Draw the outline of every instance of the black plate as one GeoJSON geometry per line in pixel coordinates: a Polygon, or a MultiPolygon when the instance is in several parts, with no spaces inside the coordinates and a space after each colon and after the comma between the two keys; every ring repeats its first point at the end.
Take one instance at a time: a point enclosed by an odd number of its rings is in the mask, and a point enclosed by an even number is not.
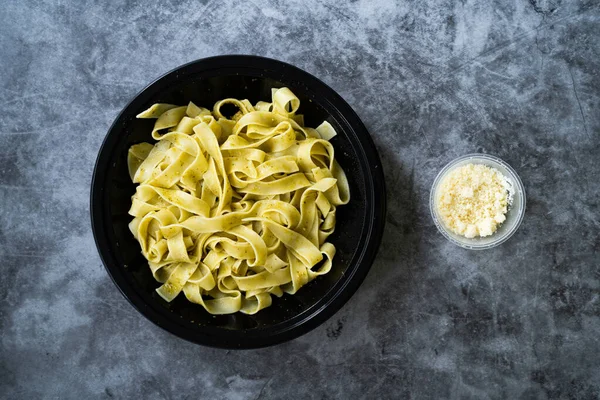
{"type": "Polygon", "coordinates": [[[384,179],[380,160],[373,142],[361,120],[346,102],[328,86],[313,76],[291,65],[271,59],[251,56],[221,56],[198,60],[175,69],[148,86],[129,103],[116,119],[102,144],[93,174],[91,193],[91,210],[92,226],[99,253],[108,272],[125,297],[149,320],[179,337],[201,344],[225,348],[256,348],[275,344],[300,336],[322,323],[339,309],[354,293],[365,277],[375,257],[383,232],[386,208],[384,179]],[[339,133],[332,141],[337,159],[347,174],[350,183],[351,199],[350,204],[338,208],[336,232],[329,239],[338,249],[331,272],[314,280],[292,296],[274,297],[272,306],[252,316],[237,313],[232,315],[211,316],[201,306],[189,303],[183,294],[170,303],[165,302],[154,290],[160,285],[153,279],[149,268],[127,226],[132,218],[127,214],[135,188],[129,178],[126,161],[128,148],[135,143],[153,141],[150,135],[154,120],[139,120],[134,116],[154,103],[161,102],[184,105],[191,101],[200,106],[211,108],[215,101],[230,97],[249,100],[253,103],[259,100],[269,100],[272,87],[288,86],[301,100],[300,113],[305,114],[305,125],[315,127],[327,119],[339,133]]]}

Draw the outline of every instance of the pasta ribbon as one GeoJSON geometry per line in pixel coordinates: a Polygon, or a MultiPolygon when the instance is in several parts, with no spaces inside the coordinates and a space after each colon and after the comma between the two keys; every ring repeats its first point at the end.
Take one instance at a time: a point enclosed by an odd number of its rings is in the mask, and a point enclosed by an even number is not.
{"type": "Polygon", "coordinates": [[[248,101],[229,98],[216,102],[210,111],[191,102],[186,106],[159,103],[138,114],[138,118],[156,119],[151,134],[156,143],[137,143],[128,150],[128,168],[130,177],[137,186],[129,212],[133,218],[129,227],[150,267],[154,279],[161,284],[155,291],[169,303],[182,292],[188,300],[201,306],[210,314],[256,313],[272,304],[272,296],[292,295],[313,279],[330,271],[336,249],[327,239],[335,230],[336,207],[347,204],[350,199],[348,179],[335,159],[334,147],[330,142],[337,132],[326,120],[316,128],[305,127],[299,100],[289,88],[272,89],[271,102],[260,101],[254,105],[248,101]],[[227,117],[222,110],[224,104],[238,111],[227,117]]]}

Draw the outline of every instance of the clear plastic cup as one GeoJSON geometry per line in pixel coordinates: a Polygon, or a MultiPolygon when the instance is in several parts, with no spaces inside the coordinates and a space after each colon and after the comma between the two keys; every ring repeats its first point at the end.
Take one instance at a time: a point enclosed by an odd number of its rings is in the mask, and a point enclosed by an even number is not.
{"type": "Polygon", "coordinates": [[[526,196],[524,187],[520,178],[514,169],[504,161],[497,157],[485,154],[469,154],[453,160],[442,169],[435,179],[430,194],[430,211],[435,224],[440,232],[451,242],[466,249],[475,250],[480,250],[492,248],[506,241],[513,235],[520,225],[524,217],[526,202],[526,196]],[[456,234],[446,228],[438,213],[437,200],[437,194],[440,183],[450,171],[467,164],[482,164],[496,169],[504,175],[512,182],[514,191],[512,204],[509,204],[505,220],[492,235],[484,237],[467,238],[461,235],[456,234]]]}

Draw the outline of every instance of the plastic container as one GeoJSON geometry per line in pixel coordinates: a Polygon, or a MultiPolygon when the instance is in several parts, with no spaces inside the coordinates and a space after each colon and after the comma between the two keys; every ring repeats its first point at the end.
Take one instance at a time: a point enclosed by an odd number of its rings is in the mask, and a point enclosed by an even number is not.
{"type": "Polygon", "coordinates": [[[271,345],[292,339],[313,329],[335,313],[355,292],[367,274],[378,250],[385,224],[386,199],[383,170],[377,151],[366,128],[354,111],[337,93],[315,77],[291,65],[275,60],[252,56],[219,56],[200,60],[181,66],[161,77],[140,92],[121,112],[111,127],[101,147],[93,174],[90,208],[94,235],[101,258],[109,274],[122,293],[140,313],[159,326],[178,336],[196,343],[225,348],[253,348],[271,345]],[[301,99],[300,112],[304,115],[307,126],[317,126],[325,119],[334,126],[338,134],[332,141],[337,159],[346,172],[350,185],[351,199],[348,205],[338,208],[336,231],[329,239],[337,248],[332,270],[303,287],[297,294],[274,298],[271,306],[254,315],[236,314],[211,316],[201,306],[191,303],[182,294],[169,304],[154,291],[160,284],[154,280],[147,263],[127,226],[132,218],[128,213],[135,188],[129,177],[127,167],[127,151],[132,144],[152,141],[151,132],[154,121],[136,119],[135,115],[157,102],[188,105],[189,100],[200,106],[210,107],[218,100],[231,97],[256,101],[270,99],[272,87],[288,86],[301,99]]]}
{"type": "Polygon", "coordinates": [[[451,242],[466,249],[475,250],[482,250],[491,248],[499,245],[509,239],[516,231],[519,227],[524,217],[526,202],[526,196],[524,187],[520,178],[514,169],[500,158],[491,155],[483,154],[468,154],[452,161],[443,168],[434,180],[430,194],[430,209],[432,217],[439,231],[451,242]],[[514,192],[512,204],[509,204],[506,219],[498,228],[494,234],[486,237],[467,238],[461,235],[456,234],[447,229],[438,214],[437,201],[439,185],[449,172],[457,168],[471,163],[474,164],[483,164],[498,170],[512,182],[514,192]]]}

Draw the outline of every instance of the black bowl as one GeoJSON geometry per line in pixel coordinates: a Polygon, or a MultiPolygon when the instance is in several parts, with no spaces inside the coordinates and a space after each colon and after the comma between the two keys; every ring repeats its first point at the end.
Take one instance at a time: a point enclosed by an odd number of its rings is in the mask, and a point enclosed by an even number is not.
{"type": "Polygon", "coordinates": [[[251,56],[222,56],[198,60],[171,71],[141,91],[123,110],[112,125],[101,147],[94,171],[91,192],[91,210],[92,226],[99,253],[108,272],[125,297],[149,320],[179,337],[201,344],[225,348],[253,348],[271,345],[295,338],[313,329],[335,313],[354,293],[365,277],[374,259],[383,233],[386,206],[383,171],[376,149],[363,123],[347,103],[329,87],[313,76],[291,65],[271,59],[251,56]],[[296,294],[273,299],[273,305],[253,315],[236,314],[216,316],[208,314],[201,306],[190,303],[182,294],[171,303],[165,302],[154,290],[160,285],[153,279],[147,263],[127,226],[132,218],[127,214],[135,188],[129,178],[126,161],[128,148],[133,144],[153,140],[150,135],[154,120],[139,120],[134,116],[156,102],[186,104],[190,101],[210,109],[216,100],[231,97],[253,101],[270,99],[271,87],[288,86],[301,100],[300,113],[304,114],[306,125],[314,127],[327,119],[339,133],[332,141],[339,161],[350,181],[351,199],[350,204],[338,208],[336,231],[329,239],[336,247],[337,251],[331,272],[309,283],[296,294]]]}

